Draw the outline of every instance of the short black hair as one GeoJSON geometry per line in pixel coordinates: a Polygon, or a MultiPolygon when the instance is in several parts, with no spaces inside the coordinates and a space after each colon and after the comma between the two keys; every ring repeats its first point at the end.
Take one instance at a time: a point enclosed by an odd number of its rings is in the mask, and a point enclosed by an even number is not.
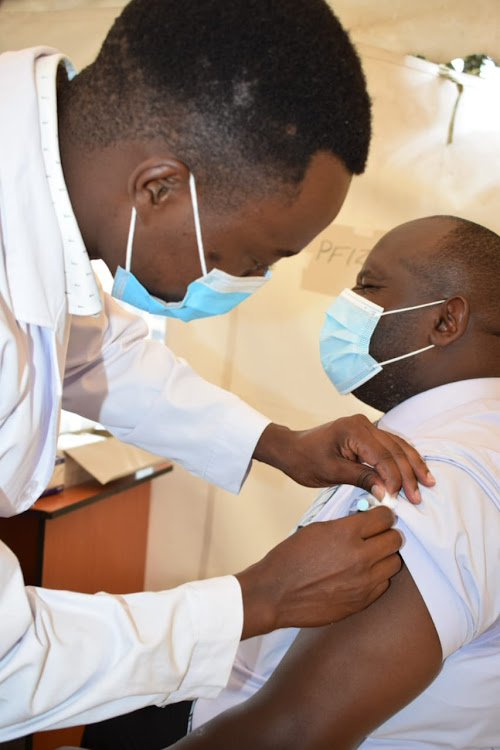
{"type": "Polygon", "coordinates": [[[485,330],[494,335],[500,335],[500,314],[499,291],[500,265],[500,236],[492,230],[470,220],[452,215],[439,215],[428,218],[446,222],[443,234],[430,254],[424,253],[421,259],[416,258],[411,262],[418,286],[425,290],[426,295],[435,294],[437,299],[461,294],[469,299],[471,309],[485,330]]]}
{"type": "Polygon", "coordinates": [[[107,146],[126,140],[161,139],[195,173],[208,182],[231,184],[238,173],[251,173],[257,167],[261,177],[292,184],[300,183],[313,155],[319,151],[331,152],[340,159],[351,174],[363,173],[370,143],[370,102],[360,61],[346,31],[324,0],[132,0],[124,9],[109,32],[95,61],[75,78],[68,87],[63,99],[72,137],[88,148],[107,146]]]}

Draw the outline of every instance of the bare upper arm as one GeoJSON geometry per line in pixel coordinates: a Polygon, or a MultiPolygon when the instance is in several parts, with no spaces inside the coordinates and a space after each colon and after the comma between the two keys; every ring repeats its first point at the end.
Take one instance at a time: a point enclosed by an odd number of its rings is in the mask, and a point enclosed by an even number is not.
{"type": "Polygon", "coordinates": [[[403,567],[384,595],[362,612],[323,628],[302,630],[266,685],[248,701],[222,714],[179,744],[179,748],[217,748],[238,746],[240,750],[260,748],[314,750],[344,750],[357,747],[364,737],[418,695],[439,674],[442,658],[440,642],[427,609],[407,569],[403,567]]]}
{"type": "Polygon", "coordinates": [[[297,724],[307,719],[308,744],[301,747],[313,748],[332,747],[332,740],[336,749],[355,747],[364,737],[414,698],[432,681],[439,671],[442,659],[440,642],[427,609],[407,569],[403,567],[400,573],[392,579],[388,591],[364,611],[324,628],[301,632],[281,664],[255,701],[272,701],[278,715],[282,711],[296,717],[297,724]]]}

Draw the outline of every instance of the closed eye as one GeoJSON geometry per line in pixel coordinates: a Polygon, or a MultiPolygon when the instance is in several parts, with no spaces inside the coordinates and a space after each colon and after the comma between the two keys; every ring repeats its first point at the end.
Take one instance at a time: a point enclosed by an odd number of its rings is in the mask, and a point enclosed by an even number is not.
{"type": "Polygon", "coordinates": [[[358,283],[353,287],[353,291],[357,292],[364,291],[370,289],[375,289],[380,288],[373,284],[364,284],[358,283]]]}

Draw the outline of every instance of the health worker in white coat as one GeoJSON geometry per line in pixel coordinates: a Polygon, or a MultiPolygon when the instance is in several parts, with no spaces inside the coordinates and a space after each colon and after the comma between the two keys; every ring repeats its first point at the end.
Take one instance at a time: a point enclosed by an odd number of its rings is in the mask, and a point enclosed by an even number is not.
{"type": "MultiPolygon", "coordinates": [[[[55,50],[42,47],[0,55],[0,510],[6,516],[26,510],[45,488],[53,467],[61,406],[98,421],[119,438],[175,460],[193,473],[237,493],[255,457],[281,470],[303,485],[320,486],[343,482],[395,492],[402,484],[409,499],[419,502],[418,482],[433,483],[421,458],[405,441],[378,430],[360,415],[300,433],[275,424],[237,398],[204,381],[162,344],[146,340],[146,325],[98,287],[89,259],[102,258],[115,275],[114,295],[141,308],[187,320],[228,310],[265,282],[270,264],[298,252],[337,216],[354,173],[363,172],[370,136],[370,107],[360,63],[345,32],[323,0],[238,0],[229,5],[221,0],[134,0],[115,22],[96,61],[74,78],[70,62],[55,50]]],[[[401,564],[396,553],[401,542],[387,507],[370,513],[307,528],[290,537],[257,564],[235,576],[193,583],[166,592],[92,596],[25,587],[17,560],[4,544],[0,548],[0,742],[44,728],[96,721],[144,706],[216,694],[226,684],[239,639],[280,627],[321,625],[363,608],[383,592],[401,564]]]]}

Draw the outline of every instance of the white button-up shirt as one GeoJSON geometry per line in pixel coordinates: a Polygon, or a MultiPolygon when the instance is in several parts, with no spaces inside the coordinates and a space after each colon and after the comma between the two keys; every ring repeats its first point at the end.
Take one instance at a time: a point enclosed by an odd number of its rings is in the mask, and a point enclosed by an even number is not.
{"type": "MultiPolygon", "coordinates": [[[[380,420],[379,426],[409,439],[424,457],[436,480],[434,488],[421,487],[422,503],[415,507],[401,496],[395,511],[406,541],[400,552],[426,605],[440,639],[444,660],[441,672],[422,694],[383,724],[360,744],[362,750],[413,750],[417,747],[432,750],[486,748],[492,750],[500,748],[499,696],[500,690],[500,378],[487,378],[451,383],[422,393],[395,407],[380,420]]],[[[192,722],[195,727],[253,694],[265,683],[295,638],[297,629],[286,629],[241,643],[228,686],[215,701],[197,700],[192,722]]],[[[321,492],[302,522],[331,520],[357,511],[357,501],[366,493],[362,489],[342,485],[321,492]]]]}
{"type": "MultiPolygon", "coordinates": [[[[9,515],[27,509],[44,489],[53,469],[61,403],[65,408],[100,422],[121,439],[177,461],[193,473],[237,493],[247,473],[256,442],[269,420],[230,394],[205,382],[162,344],[146,340],[147,326],[98,289],[71,207],[61,169],[57,139],[55,71],[61,56],[52,49],[38,48],[0,55],[0,396],[0,515],[9,515]]],[[[91,596],[24,587],[16,557],[0,542],[0,742],[42,728],[92,721],[146,705],[182,699],[199,694],[214,695],[226,681],[242,628],[241,593],[236,579],[230,576],[185,586],[170,592],[117,597],[106,595],[91,596]]]]}

